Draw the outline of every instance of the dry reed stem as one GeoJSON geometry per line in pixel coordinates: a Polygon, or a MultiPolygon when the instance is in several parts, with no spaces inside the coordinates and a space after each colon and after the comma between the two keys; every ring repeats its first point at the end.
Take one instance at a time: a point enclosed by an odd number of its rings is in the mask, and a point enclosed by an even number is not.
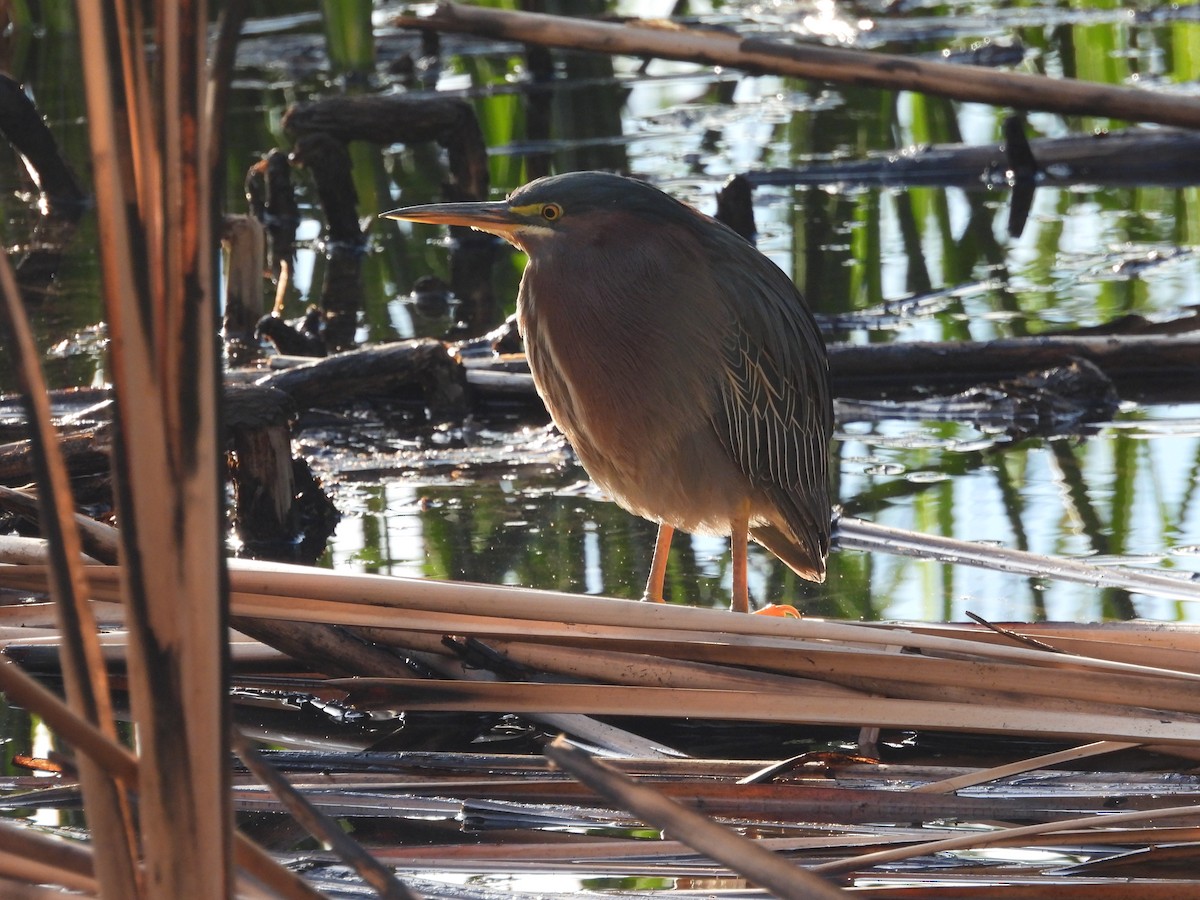
{"type": "Polygon", "coordinates": [[[949,793],[964,787],[974,786],[1014,775],[1112,752],[1135,748],[1140,744],[1105,741],[1097,741],[1078,747],[1013,762],[1008,764],[980,770],[940,781],[928,783],[912,788],[912,792],[927,793],[949,793]]]}
{"type": "MultiPolygon", "coordinates": [[[[38,352],[8,255],[0,252],[0,318],[10,336],[15,371],[29,419],[35,468],[40,486],[41,525],[52,564],[47,567],[47,586],[56,606],[58,625],[63,636],[61,662],[67,701],[77,714],[111,737],[116,734],[107,674],[96,637],[96,626],[88,600],[89,590],[77,527],[68,471],[58,446],[38,352]]],[[[83,791],[94,811],[91,824],[99,852],[98,879],[107,889],[134,900],[142,895],[136,871],[136,834],[132,813],[120,787],[105,770],[86,757],[79,761],[83,791]]]]}
{"type": "Polygon", "coordinates": [[[312,804],[263,758],[249,741],[236,729],[231,733],[234,750],[247,768],[266,784],[298,823],[314,837],[333,848],[347,865],[354,869],[363,880],[384,900],[418,900],[418,896],[397,879],[392,871],[381,864],[341,829],[340,825],[312,804]]]}
{"type": "MultiPolygon", "coordinates": [[[[761,648],[795,649],[797,640],[829,642],[841,647],[901,645],[931,655],[976,657],[1053,668],[1076,668],[1189,679],[1200,685],[1200,674],[997,644],[989,640],[998,636],[982,629],[960,630],[958,638],[920,632],[923,626],[906,624],[893,626],[821,620],[729,615],[723,611],[565,594],[540,590],[385,576],[344,574],[289,565],[230,560],[230,576],[236,615],[282,617],[289,611],[307,622],[386,627],[391,623],[383,609],[403,609],[405,628],[450,633],[556,637],[648,638],[655,633],[662,642],[696,640],[717,644],[737,640],[761,648]]],[[[42,566],[0,567],[0,583],[36,590],[42,566]]],[[[117,567],[88,567],[95,597],[107,598],[118,573],[117,567]]]]}
{"type": "Polygon", "coordinates": [[[993,734],[1017,733],[1084,741],[1096,739],[1145,743],[1196,745],[1200,740],[1200,723],[1172,721],[1159,714],[1126,715],[1058,712],[1047,714],[1018,707],[998,707],[961,703],[862,698],[849,705],[842,699],[794,697],[790,693],[672,689],[602,685],[535,684],[511,682],[479,683],[420,681],[391,682],[385,679],[332,679],[327,684],[348,689],[353,703],[368,708],[386,708],[520,713],[553,711],[605,715],[692,717],[733,721],[753,721],[853,727],[872,722],[879,727],[993,734]]]}
{"type": "Polygon", "coordinates": [[[647,787],[642,786],[613,769],[595,760],[581,749],[572,746],[561,737],[544,749],[545,756],[582,783],[622,809],[629,810],[650,824],[712,859],[720,862],[777,897],[787,900],[840,900],[843,892],[822,879],[770,852],[758,844],[647,787]]]}
{"type": "MultiPolygon", "coordinates": [[[[307,572],[302,580],[316,595],[347,596],[371,602],[348,603],[309,597],[235,592],[235,613],[366,626],[374,639],[388,640],[388,624],[401,623],[393,642],[429,648],[446,633],[491,636],[495,642],[516,640],[524,652],[539,655],[545,665],[550,660],[588,662],[592,678],[604,675],[605,659],[627,667],[613,668],[606,680],[632,679],[644,656],[603,657],[585,645],[558,650],[541,645],[558,641],[594,646],[643,644],[676,655],[723,653],[722,663],[805,668],[797,673],[875,691],[918,697],[909,707],[873,700],[871,707],[855,706],[863,717],[852,724],[895,722],[898,715],[918,716],[898,727],[983,727],[982,718],[1007,721],[1007,727],[1078,737],[1143,742],[1164,734],[1160,714],[1140,708],[1147,698],[1174,714],[1200,711],[1193,674],[993,644],[972,639],[931,636],[928,644],[944,655],[999,657],[991,662],[886,653],[887,647],[922,642],[903,629],[821,622],[749,623],[750,634],[713,634],[702,625],[748,619],[714,611],[659,607],[629,602],[412,580],[307,572]],[[494,613],[529,615],[540,611],[561,613],[569,624],[501,616],[494,613]],[[1100,724],[1108,731],[1089,733],[1065,729],[1064,722],[1100,724]],[[947,697],[973,700],[969,715],[960,715],[961,704],[936,704],[947,697]],[[1039,666],[1036,678],[1020,678],[1018,661],[1039,666]],[[643,627],[649,623],[691,625],[686,630],[643,627]],[[830,634],[860,639],[850,646],[828,639],[830,634]],[[464,611],[447,613],[429,609],[439,602],[464,611]],[[424,642],[413,639],[412,628],[428,634],[424,642]],[[1014,708],[1025,706],[1052,708],[1040,713],[1014,708]],[[606,625],[619,612],[626,625],[606,625]],[[786,631],[799,632],[800,640],[781,637],[786,631]],[[1118,715],[1131,721],[1115,727],[1118,715]],[[492,615],[474,615],[481,607],[492,615]]],[[[708,672],[761,694],[784,685],[770,676],[713,667],[708,672]]],[[[298,588],[296,568],[254,565],[234,572],[235,582],[263,580],[263,571],[281,570],[287,584],[273,586],[277,592],[298,588]]],[[[687,667],[672,670],[673,662],[637,675],[647,682],[685,684],[687,667]]],[[[38,567],[0,568],[0,582],[39,577],[38,567]]],[[[97,595],[113,591],[111,569],[93,569],[97,595]]]]}
{"type": "Polygon", "coordinates": [[[81,891],[93,896],[98,894],[99,886],[95,878],[52,866],[39,861],[14,854],[6,849],[0,851],[0,877],[22,881],[31,885],[48,884],[60,885],[65,888],[81,891]]]}
{"type": "MultiPolygon", "coordinates": [[[[11,701],[39,715],[56,734],[117,779],[129,790],[138,790],[139,760],[127,749],[78,716],[55,695],[28,676],[15,663],[3,662],[0,666],[0,689],[11,701]]],[[[243,835],[238,834],[235,848],[238,864],[276,891],[277,895],[292,900],[309,900],[320,896],[299,877],[285,868],[243,835]]],[[[28,856],[36,848],[59,854],[66,853],[74,871],[91,876],[91,853],[80,846],[48,838],[30,830],[8,825],[0,819],[0,832],[9,846],[25,846],[23,842],[34,841],[22,851],[28,856]]]]}
{"type": "Polygon", "coordinates": [[[999,829],[985,834],[977,833],[904,847],[885,850],[814,866],[811,871],[831,874],[858,871],[885,863],[955,850],[972,849],[996,845],[1001,842],[1017,841],[1032,836],[1042,836],[1080,829],[1095,828],[1102,831],[1113,826],[1150,820],[1200,816],[1200,806],[1162,808],[1126,813],[1117,813],[1088,816],[1026,826],[999,829]]]}

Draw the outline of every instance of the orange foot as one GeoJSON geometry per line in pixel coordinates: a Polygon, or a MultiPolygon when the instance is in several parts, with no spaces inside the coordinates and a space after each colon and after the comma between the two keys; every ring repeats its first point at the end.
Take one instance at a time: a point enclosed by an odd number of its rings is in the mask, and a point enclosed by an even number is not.
{"type": "Polygon", "coordinates": [[[793,606],[773,604],[770,604],[762,608],[754,611],[754,614],[759,615],[794,618],[802,618],[802,616],[793,606]]]}

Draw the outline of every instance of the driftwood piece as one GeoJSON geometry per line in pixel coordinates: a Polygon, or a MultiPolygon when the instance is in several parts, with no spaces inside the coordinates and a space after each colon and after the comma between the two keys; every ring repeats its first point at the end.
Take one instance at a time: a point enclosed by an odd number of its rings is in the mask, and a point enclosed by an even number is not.
{"type": "Polygon", "coordinates": [[[662,26],[636,21],[618,24],[442,3],[428,16],[399,15],[392,21],[398,26],[461,32],[520,42],[602,52],[699,62],[767,73],[942,96],[957,100],[1073,115],[1088,115],[1185,127],[1200,127],[1200,100],[1188,96],[914,59],[902,56],[812,44],[799,45],[776,40],[662,26]]]}
{"type": "Polygon", "coordinates": [[[363,95],[338,97],[293,106],[284,115],[283,124],[288,133],[300,137],[315,133],[323,133],[344,142],[362,140],[380,144],[436,142],[447,150],[451,180],[446,187],[447,199],[454,201],[486,199],[489,187],[486,145],[473,108],[464,100],[440,98],[418,98],[402,95],[363,95]]]}
{"type": "Polygon", "coordinates": [[[466,381],[460,365],[450,355],[445,344],[433,339],[418,339],[347,352],[264,376],[256,383],[283,391],[302,409],[331,404],[340,407],[359,399],[389,397],[421,401],[435,417],[464,414],[467,402],[466,381]]]}

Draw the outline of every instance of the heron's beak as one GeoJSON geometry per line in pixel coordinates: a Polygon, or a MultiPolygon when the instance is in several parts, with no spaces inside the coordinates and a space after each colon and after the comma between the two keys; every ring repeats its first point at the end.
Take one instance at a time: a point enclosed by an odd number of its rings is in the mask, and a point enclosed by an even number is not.
{"type": "Polygon", "coordinates": [[[381,213],[381,217],[406,220],[422,223],[467,226],[499,236],[512,242],[514,231],[524,223],[504,201],[490,202],[473,202],[430,204],[401,208],[381,213]]]}

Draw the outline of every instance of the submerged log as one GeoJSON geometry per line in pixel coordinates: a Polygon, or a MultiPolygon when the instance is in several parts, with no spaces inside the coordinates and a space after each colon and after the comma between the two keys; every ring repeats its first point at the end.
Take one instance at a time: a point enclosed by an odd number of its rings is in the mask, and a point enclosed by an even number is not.
{"type": "Polygon", "coordinates": [[[998,381],[1083,359],[1101,369],[1123,394],[1194,397],[1200,382],[1200,334],[1186,334],[1167,337],[1133,335],[1100,337],[1072,336],[1011,338],[982,342],[911,342],[862,346],[838,344],[828,348],[836,395],[857,397],[891,393],[926,386],[941,390],[963,389],[982,382],[998,381]]]}
{"type": "Polygon", "coordinates": [[[1189,186],[1196,182],[1195,161],[1200,154],[1200,132],[1178,129],[1131,129],[1120,131],[1031,140],[1023,148],[1019,141],[974,146],[959,144],[916,146],[900,151],[873,154],[864,160],[824,163],[797,169],[776,170],[748,173],[744,176],[752,185],[852,185],[985,187],[990,184],[1005,186],[1023,173],[1029,178],[1035,170],[1037,186],[1058,186],[1084,183],[1110,186],[1139,185],[1189,186]]]}
{"type": "Polygon", "coordinates": [[[1060,436],[1077,432],[1090,423],[1110,420],[1119,407],[1119,397],[1113,384],[1099,368],[1085,360],[1077,359],[1070,363],[985,386],[976,387],[951,396],[929,397],[899,401],[864,400],[859,402],[839,400],[837,404],[838,421],[893,419],[947,420],[973,423],[980,427],[1003,429],[1016,439],[1031,436],[1060,436]]]}

